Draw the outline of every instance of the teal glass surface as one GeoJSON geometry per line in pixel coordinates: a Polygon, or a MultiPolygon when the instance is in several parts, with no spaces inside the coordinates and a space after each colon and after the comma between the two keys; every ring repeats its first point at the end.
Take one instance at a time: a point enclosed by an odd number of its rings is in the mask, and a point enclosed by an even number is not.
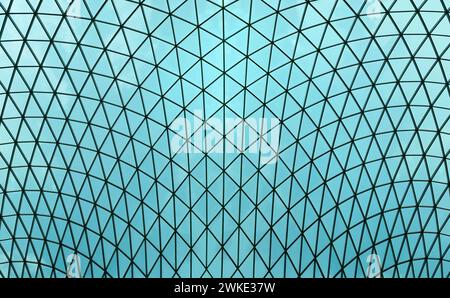
{"type": "MultiPolygon", "coordinates": [[[[0,277],[66,277],[76,259],[79,277],[366,277],[372,271],[370,256],[377,255],[382,277],[450,277],[450,160],[450,24],[448,0],[368,0],[216,0],[74,1],[0,0],[0,277]],[[227,119],[250,122],[256,119],[278,120],[271,128],[278,138],[258,134],[256,141],[277,153],[273,159],[264,161],[262,151],[213,151],[202,139],[193,153],[173,149],[172,140],[189,137],[183,127],[173,128],[180,119],[203,134],[201,121],[215,120],[218,125],[227,119]]],[[[208,127],[221,139],[229,133],[225,128],[208,127]]]]}

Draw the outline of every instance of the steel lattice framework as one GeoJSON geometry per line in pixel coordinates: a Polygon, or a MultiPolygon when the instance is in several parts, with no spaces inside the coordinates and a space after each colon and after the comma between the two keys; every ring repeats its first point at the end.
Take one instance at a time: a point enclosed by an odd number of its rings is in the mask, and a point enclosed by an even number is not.
{"type": "Polygon", "coordinates": [[[378,254],[383,277],[450,277],[450,194],[449,190],[450,114],[450,0],[294,0],[116,0],[112,1],[62,0],[0,0],[0,275],[7,277],[65,277],[69,266],[68,255],[77,255],[82,277],[366,277],[368,255],[378,254]],[[194,119],[200,109],[200,119],[251,118],[280,119],[276,163],[261,163],[261,154],[203,152],[194,154],[173,151],[169,142],[178,132],[170,128],[176,118],[194,119]]]}

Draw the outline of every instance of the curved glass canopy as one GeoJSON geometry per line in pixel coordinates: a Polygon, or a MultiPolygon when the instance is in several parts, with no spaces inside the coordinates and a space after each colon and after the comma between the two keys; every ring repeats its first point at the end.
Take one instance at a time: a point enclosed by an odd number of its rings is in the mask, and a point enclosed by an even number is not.
{"type": "Polygon", "coordinates": [[[450,277],[450,194],[449,190],[450,114],[449,78],[450,74],[450,1],[336,0],[261,0],[71,1],[1,0],[0,13],[0,275],[6,277],[324,277],[450,277]]]}

